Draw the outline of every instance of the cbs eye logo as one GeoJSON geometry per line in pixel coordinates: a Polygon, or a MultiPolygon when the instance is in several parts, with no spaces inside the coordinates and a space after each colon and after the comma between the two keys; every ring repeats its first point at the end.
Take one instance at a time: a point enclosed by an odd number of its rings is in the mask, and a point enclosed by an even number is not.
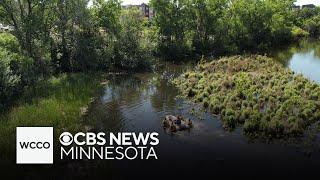
{"type": "Polygon", "coordinates": [[[71,133],[67,132],[65,132],[61,134],[59,138],[61,144],[65,146],[67,146],[71,145],[73,141],[73,137],[71,133]]]}

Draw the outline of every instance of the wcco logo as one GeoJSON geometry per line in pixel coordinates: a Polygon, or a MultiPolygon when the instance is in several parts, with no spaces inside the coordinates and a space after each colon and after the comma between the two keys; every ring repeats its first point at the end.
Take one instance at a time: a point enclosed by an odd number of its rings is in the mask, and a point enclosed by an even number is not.
{"type": "Polygon", "coordinates": [[[29,149],[27,148],[36,149],[40,149],[44,148],[45,149],[49,149],[50,147],[50,143],[48,142],[20,142],[20,147],[23,149],[29,149]]]}
{"type": "Polygon", "coordinates": [[[16,160],[17,164],[52,164],[53,162],[53,127],[17,127],[16,130],[16,160]]]}

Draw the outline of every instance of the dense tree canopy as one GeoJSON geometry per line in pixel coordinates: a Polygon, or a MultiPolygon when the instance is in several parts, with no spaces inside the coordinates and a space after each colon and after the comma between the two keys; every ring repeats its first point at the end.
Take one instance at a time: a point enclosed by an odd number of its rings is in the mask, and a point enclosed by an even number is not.
{"type": "Polygon", "coordinates": [[[178,50],[182,50],[200,54],[205,54],[212,53],[216,54],[227,53],[236,53],[246,51],[256,51],[268,49],[273,43],[285,43],[291,40],[291,32],[293,25],[292,8],[294,4],[293,0],[286,1],[282,0],[207,0],[203,1],[193,0],[184,0],[162,1],[154,0],[150,2],[156,10],[155,26],[158,28],[159,38],[159,48],[160,52],[166,52],[172,57],[172,51],[177,52],[174,54],[179,56],[178,50]]]}

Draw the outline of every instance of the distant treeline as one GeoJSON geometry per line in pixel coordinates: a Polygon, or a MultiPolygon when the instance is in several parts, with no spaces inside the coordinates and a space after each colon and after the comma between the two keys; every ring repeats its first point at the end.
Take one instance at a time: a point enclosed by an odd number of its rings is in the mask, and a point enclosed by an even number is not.
{"type": "Polygon", "coordinates": [[[135,71],[148,69],[154,56],[172,60],[178,60],[199,55],[213,55],[217,56],[247,52],[265,51],[272,47],[287,43],[300,38],[309,37],[319,37],[320,21],[320,8],[311,9],[293,10],[294,0],[151,0],[150,5],[155,11],[155,17],[150,21],[144,17],[138,8],[122,8],[120,0],[94,0],[89,6],[89,0],[53,0],[49,1],[37,0],[30,1],[18,0],[0,0],[0,22],[13,27],[13,32],[0,34],[0,104],[4,104],[38,80],[62,72],[94,71],[98,70],[109,71],[116,71],[120,70],[135,71]]]}
{"type": "Polygon", "coordinates": [[[211,54],[219,56],[229,54],[236,54],[244,52],[250,52],[265,51],[272,47],[290,43],[293,40],[305,37],[319,37],[320,33],[320,8],[305,8],[297,11],[294,7],[295,0],[170,0],[152,0],[151,4],[154,8],[156,13],[156,17],[153,23],[157,33],[157,49],[160,54],[169,57],[178,57],[197,54],[204,55],[211,54]]]}

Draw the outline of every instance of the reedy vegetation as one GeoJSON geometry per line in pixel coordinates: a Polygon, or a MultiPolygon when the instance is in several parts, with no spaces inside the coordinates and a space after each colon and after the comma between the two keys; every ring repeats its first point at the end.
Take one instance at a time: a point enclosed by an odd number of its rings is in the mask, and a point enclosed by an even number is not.
{"type": "Polygon", "coordinates": [[[55,127],[55,133],[56,135],[66,131],[74,132],[85,131],[85,125],[90,125],[90,122],[85,122],[81,115],[80,107],[84,107],[92,101],[91,97],[94,97],[102,87],[100,84],[104,77],[99,73],[92,73],[88,74],[82,73],[63,73],[56,77],[51,77],[47,79],[38,81],[35,85],[25,90],[18,101],[18,105],[13,107],[5,113],[0,113],[0,145],[1,159],[5,161],[10,159],[15,151],[15,143],[14,145],[16,127],[21,126],[51,126],[55,127]]]}
{"type": "Polygon", "coordinates": [[[277,63],[273,60],[264,56],[251,56],[247,57],[235,56],[208,63],[200,63],[195,70],[184,73],[181,77],[177,78],[174,82],[179,88],[184,96],[189,98],[197,103],[202,103],[205,108],[209,108],[214,114],[220,115],[223,125],[226,129],[232,129],[239,125],[243,125],[245,133],[250,135],[274,138],[286,136],[301,135],[306,128],[320,119],[320,86],[317,84],[308,80],[300,75],[296,75],[290,70],[277,63]]]}

